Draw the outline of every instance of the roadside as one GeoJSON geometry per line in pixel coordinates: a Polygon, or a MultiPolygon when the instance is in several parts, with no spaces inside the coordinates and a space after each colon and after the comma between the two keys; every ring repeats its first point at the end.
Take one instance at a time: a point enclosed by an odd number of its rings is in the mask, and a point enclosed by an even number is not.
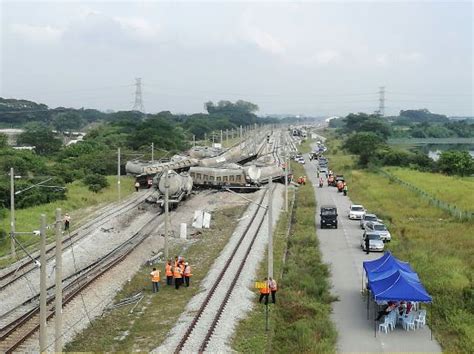
{"type": "MultiPolygon", "coordinates": [[[[245,353],[264,352],[331,352],[335,351],[336,332],[330,319],[331,303],[334,299],[329,292],[329,275],[327,266],[322,263],[316,232],[316,227],[314,217],[316,207],[312,192],[312,184],[308,183],[299,187],[295,191],[295,199],[291,221],[288,213],[283,213],[274,234],[275,246],[274,250],[275,272],[279,286],[277,294],[277,305],[270,305],[269,332],[265,332],[265,307],[257,303],[258,293],[255,294],[254,307],[247,317],[240,322],[234,335],[232,349],[245,353]]],[[[304,169],[300,164],[292,162],[293,174],[297,176],[305,174],[304,169]]],[[[261,263],[257,280],[261,280],[266,274],[266,256],[261,263]]],[[[309,142],[301,145],[300,150],[307,151],[310,146],[309,142]]]]}

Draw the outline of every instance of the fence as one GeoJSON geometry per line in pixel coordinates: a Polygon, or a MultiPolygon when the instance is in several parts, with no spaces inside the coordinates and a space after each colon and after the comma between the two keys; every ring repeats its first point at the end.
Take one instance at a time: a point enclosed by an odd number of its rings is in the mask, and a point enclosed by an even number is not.
{"type": "Polygon", "coordinates": [[[397,177],[382,169],[378,169],[378,172],[384,175],[392,181],[397,182],[397,183],[406,187],[425,199],[431,204],[436,207],[448,212],[452,215],[462,220],[470,220],[474,219],[474,213],[460,209],[456,205],[452,205],[445,202],[434,197],[423,190],[397,177]]]}

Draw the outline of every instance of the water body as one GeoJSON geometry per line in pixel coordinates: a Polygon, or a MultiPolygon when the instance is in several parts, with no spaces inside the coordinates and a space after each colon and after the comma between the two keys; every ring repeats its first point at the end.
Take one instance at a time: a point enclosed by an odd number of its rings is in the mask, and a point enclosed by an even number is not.
{"type": "Polygon", "coordinates": [[[468,151],[474,159],[474,145],[468,144],[445,144],[441,145],[431,144],[427,144],[427,145],[416,148],[426,153],[427,153],[429,157],[435,161],[439,160],[439,156],[442,152],[450,150],[464,151],[468,151]]]}

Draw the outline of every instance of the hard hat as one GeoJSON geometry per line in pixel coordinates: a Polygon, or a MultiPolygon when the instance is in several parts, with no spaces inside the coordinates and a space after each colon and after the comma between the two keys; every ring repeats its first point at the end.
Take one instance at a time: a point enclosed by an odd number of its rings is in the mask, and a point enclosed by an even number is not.
{"type": "Polygon", "coordinates": [[[185,262],[186,267],[188,264],[188,262],[185,262]]]}

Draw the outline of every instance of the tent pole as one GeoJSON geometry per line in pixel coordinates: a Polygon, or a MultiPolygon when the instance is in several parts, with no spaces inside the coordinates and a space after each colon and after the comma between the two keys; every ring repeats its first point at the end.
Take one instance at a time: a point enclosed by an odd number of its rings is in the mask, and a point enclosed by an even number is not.
{"type": "Polygon", "coordinates": [[[433,316],[432,318],[433,313],[432,309],[433,305],[433,303],[430,303],[430,327],[429,325],[430,329],[430,339],[433,340],[432,331],[432,325],[434,321],[433,320],[433,316]]]}
{"type": "Polygon", "coordinates": [[[376,313],[377,315],[376,306],[375,308],[376,304],[375,299],[374,300],[374,336],[376,339],[377,335],[377,328],[376,313]]]}
{"type": "Polygon", "coordinates": [[[369,312],[369,302],[370,298],[369,295],[369,291],[367,288],[367,320],[371,319],[369,317],[370,310],[369,312]]]}

